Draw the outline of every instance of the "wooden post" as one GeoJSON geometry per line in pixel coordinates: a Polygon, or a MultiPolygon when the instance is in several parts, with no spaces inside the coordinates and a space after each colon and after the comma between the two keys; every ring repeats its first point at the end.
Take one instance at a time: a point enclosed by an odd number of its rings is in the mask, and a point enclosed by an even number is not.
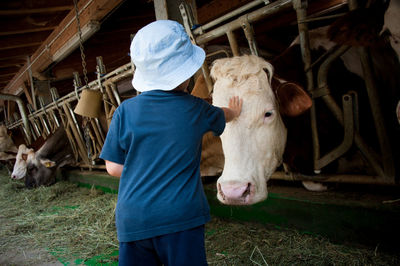
{"type": "Polygon", "coordinates": [[[167,20],[168,18],[167,0],[154,0],[154,6],[156,18],[158,20],[167,20]]]}

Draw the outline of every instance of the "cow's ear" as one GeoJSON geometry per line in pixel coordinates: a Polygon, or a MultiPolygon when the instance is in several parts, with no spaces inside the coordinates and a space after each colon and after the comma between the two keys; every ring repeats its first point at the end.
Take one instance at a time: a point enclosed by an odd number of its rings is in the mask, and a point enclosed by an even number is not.
{"type": "Polygon", "coordinates": [[[56,164],[55,162],[48,159],[40,159],[40,163],[44,165],[46,168],[50,168],[55,166],[56,164]]]}
{"type": "Polygon", "coordinates": [[[286,82],[281,84],[276,91],[277,98],[280,104],[280,111],[281,115],[293,117],[297,116],[301,114],[310,109],[312,105],[312,101],[310,96],[303,90],[301,86],[291,82],[286,82]]]}
{"type": "Polygon", "coordinates": [[[27,154],[23,153],[21,156],[24,161],[26,161],[28,156],[27,154]]]}
{"type": "Polygon", "coordinates": [[[202,73],[196,80],[194,87],[191,93],[191,95],[204,99],[210,98],[209,97],[209,93],[205,79],[202,73]]]}

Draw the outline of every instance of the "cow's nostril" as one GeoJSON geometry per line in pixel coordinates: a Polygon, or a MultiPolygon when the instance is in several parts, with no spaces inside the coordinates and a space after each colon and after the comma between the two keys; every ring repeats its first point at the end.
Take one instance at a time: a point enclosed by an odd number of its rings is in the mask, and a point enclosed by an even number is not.
{"type": "Polygon", "coordinates": [[[221,196],[223,199],[224,200],[225,200],[225,196],[222,190],[221,185],[220,183],[216,184],[219,186],[217,186],[218,188],[218,192],[221,196]]]}
{"type": "Polygon", "coordinates": [[[247,188],[246,189],[242,195],[243,199],[244,198],[248,195],[250,194],[251,190],[251,183],[248,183],[247,188]]]}

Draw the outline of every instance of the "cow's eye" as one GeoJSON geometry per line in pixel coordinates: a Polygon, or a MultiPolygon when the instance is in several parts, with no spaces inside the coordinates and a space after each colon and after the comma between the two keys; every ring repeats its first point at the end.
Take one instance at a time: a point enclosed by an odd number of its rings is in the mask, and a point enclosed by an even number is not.
{"type": "Polygon", "coordinates": [[[270,117],[274,114],[273,113],[272,111],[269,111],[265,113],[264,116],[266,118],[270,117]]]}

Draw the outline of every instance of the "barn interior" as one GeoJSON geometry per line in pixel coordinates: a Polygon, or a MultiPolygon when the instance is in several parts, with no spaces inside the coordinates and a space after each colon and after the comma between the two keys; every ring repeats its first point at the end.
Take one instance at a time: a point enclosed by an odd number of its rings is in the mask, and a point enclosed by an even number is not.
{"type": "MultiPolygon", "coordinates": [[[[296,1],[178,1],[103,1],[99,0],[79,1],[2,1],[1,6],[2,31],[1,60],[0,70],[2,94],[0,104],[2,121],[12,133],[16,145],[23,143],[30,144],[40,137],[46,139],[61,122],[71,128],[70,133],[71,143],[75,143],[75,156],[79,166],[88,169],[105,169],[98,157],[113,112],[120,102],[137,94],[130,82],[132,75],[129,52],[130,40],[139,29],[150,22],[162,18],[174,19],[191,28],[191,35],[208,53],[208,68],[217,57],[253,53],[258,54],[271,62],[280,77],[300,84],[313,98],[315,109],[298,118],[284,117],[289,133],[287,148],[302,149],[304,154],[293,157],[287,151],[286,159],[292,162],[290,174],[283,171],[275,175],[277,179],[306,179],[369,183],[397,183],[396,174],[398,163],[398,140],[399,125],[394,111],[399,97],[398,86],[399,68],[396,56],[381,31],[383,24],[383,14],[388,5],[388,1],[348,1],[340,0],[299,2],[300,8],[304,8],[305,18],[299,18],[299,9],[295,10],[296,1]],[[333,60],[326,77],[330,92],[323,91],[320,87],[319,68],[332,50],[312,49],[307,59],[298,47],[288,48],[302,29],[305,24],[308,32],[326,26],[330,26],[329,37],[338,46],[349,46],[364,49],[365,61],[371,61],[374,79],[365,83],[356,75],[348,72],[339,60],[333,60]],[[103,93],[104,101],[99,103],[101,113],[106,116],[106,124],[97,118],[87,119],[72,112],[77,104],[80,92],[86,88],[103,93]],[[342,123],[342,97],[350,91],[354,92],[357,102],[354,106],[357,127],[354,140],[346,135],[342,123]],[[93,144],[84,137],[85,125],[90,123],[93,144]],[[305,68],[312,66],[312,80],[304,72],[304,61],[309,60],[305,68]],[[310,121],[310,112],[318,113],[317,121],[310,121]],[[319,148],[310,143],[319,136],[319,148]],[[323,123],[335,119],[340,123],[323,123]],[[298,145],[305,140],[309,141],[302,147],[298,145]],[[342,177],[352,173],[352,178],[342,177]],[[299,132],[298,127],[307,129],[299,132]]],[[[311,33],[309,38],[311,45],[318,42],[318,37],[311,33]]]]}
{"type": "MultiPolygon", "coordinates": [[[[296,117],[284,116],[283,120],[288,130],[288,141],[283,160],[289,167],[281,165],[271,177],[270,183],[284,184],[283,198],[275,198],[259,208],[263,211],[287,201],[290,211],[296,212],[299,205],[293,205],[289,198],[293,193],[291,186],[301,186],[301,181],[314,181],[333,187],[343,184],[349,185],[341,196],[330,194],[313,195],[302,193],[301,197],[329,204],[345,201],[351,193],[390,195],[396,208],[395,219],[385,225],[394,213],[385,213],[379,220],[380,228],[373,232],[378,240],[383,229],[386,238],[396,228],[387,245],[393,247],[398,238],[398,193],[400,158],[399,121],[396,115],[396,107],[400,98],[400,67],[398,57],[391,47],[385,32],[381,33],[384,22],[384,14],[390,1],[386,0],[175,0],[58,0],[2,0],[0,6],[0,118],[16,145],[25,144],[32,147],[46,140],[62,124],[66,129],[76,163],[63,167],[63,175],[71,181],[109,189],[115,192],[118,188],[118,180],[107,178],[104,162],[99,157],[113,112],[125,100],[138,94],[130,83],[135,69],[130,60],[129,49],[131,39],[140,28],[157,19],[173,19],[183,24],[194,42],[203,47],[207,53],[207,63],[197,75],[205,75],[211,93],[213,80],[209,78],[209,69],[216,58],[255,53],[272,63],[279,77],[302,86],[312,101],[313,106],[296,117]],[[351,73],[344,62],[338,58],[351,49],[356,50],[364,79],[359,74],[351,73]],[[324,50],[317,30],[323,27],[328,27],[328,41],[335,44],[324,50]],[[300,34],[297,45],[290,46],[300,34]],[[89,102],[79,101],[89,96],[89,102]],[[97,106],[95,110],[85,108],[97,106]]],[[[215,199],[215,179],[205,179],[206,194],[215,207],[213,214],[230,218],[234,209],[238,216],[246,216],[245,220],[252,219],[251,209],[222,208],[215,199]]],[[[320,207],[310,216],[322,233],[342,209],[320,207]],[[318,222],[322,212],[331,212],[324,221],[318,222]]],[[[383,205],[377,199],[371,208],[378,213],[363,220],[378,216],[383,205]]],[[[356,234],[362,235],[371,228],[368,224],[356,234]]],[[[275,211],[283,216],[287,215],[285,207],[275,211]]],[[[353,201],[367,201],[371,198],[361,196],[353,201]]],[[[353,206],[347,206],[346,213],[355,213],[353,206]]],[[[343,218],[337,226],[351,222],[343,218]]],[[[339,235],[332,226],[331,236],[339,235]]],[[[255,220],[265,221],[265,217],[257,216],[255,220]]],[[[350,226],[352,231],[358,226],[356,222],[350,226]]],[[[343,231],[341,237],[348,237],[347,231],[343,231]]],[[[304,210],[310,206],[302,202],[304,210]]],[[[195,84],[194,78],[189,89],[195,84]]]]}

